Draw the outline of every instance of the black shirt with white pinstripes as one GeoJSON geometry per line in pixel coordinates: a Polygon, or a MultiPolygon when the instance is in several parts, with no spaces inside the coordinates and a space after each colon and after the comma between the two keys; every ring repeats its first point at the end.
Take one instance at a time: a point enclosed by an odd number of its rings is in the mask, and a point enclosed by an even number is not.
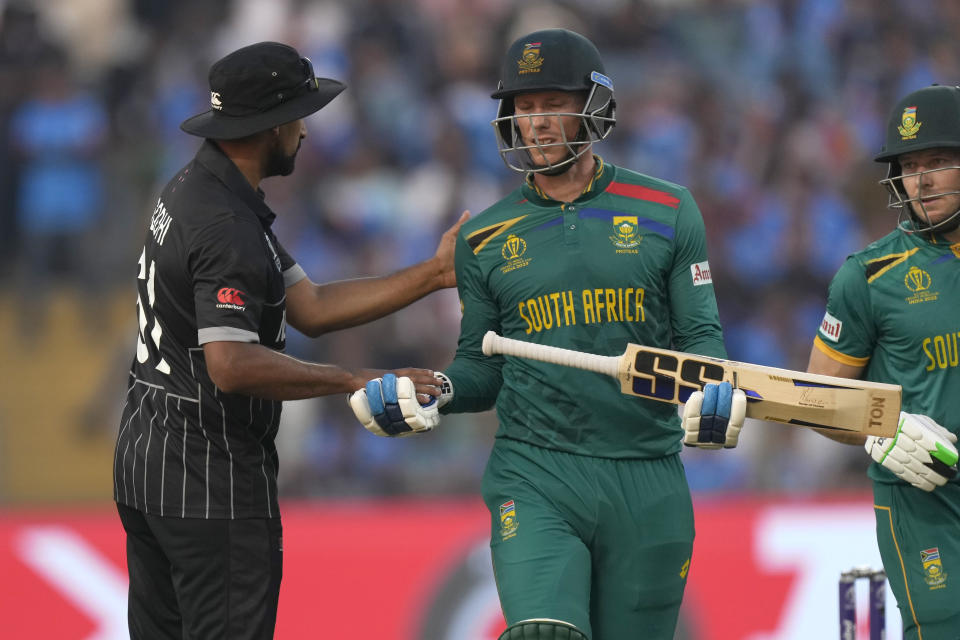
{"type": "Polygon", "coordinates": [[[279,243],[270,228],[275,215],[264,202],[262,190],[255,190],[215,143],[206,140],[193,160],[165,186],[152,214],[138,268],[137,344],[116,445],[114,468],[114,500],[155,516],[196,518],[279,517],[277,494],[278,459],[274,442],[280,418],[281,402],[219,391],[207,373],[202,344],[213,341],[255,342],[281,352],[285,345],[285,289],[306,275],[279,243]]]}

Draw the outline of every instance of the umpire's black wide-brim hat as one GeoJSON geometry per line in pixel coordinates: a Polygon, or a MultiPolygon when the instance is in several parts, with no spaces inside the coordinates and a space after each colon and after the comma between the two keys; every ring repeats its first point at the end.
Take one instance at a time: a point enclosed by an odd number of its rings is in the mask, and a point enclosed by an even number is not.
{"type": "Polygon", "coordinates": [[[336,80],[315,77],[311,62],[290,46],[275,42],[262,42],[238,49],[213,64],[209,74],[212,109],[183,121],[180,126],[186,133],[207,138],[227,140],[241,138],[305,117],[321,109],[345,89],[346,85],[336,80]]]}

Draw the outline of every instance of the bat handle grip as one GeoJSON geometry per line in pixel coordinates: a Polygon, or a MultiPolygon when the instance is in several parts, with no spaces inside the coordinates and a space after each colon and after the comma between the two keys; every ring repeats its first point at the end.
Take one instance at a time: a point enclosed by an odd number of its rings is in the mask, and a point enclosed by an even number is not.
{"type": "Polygon", "coordinates": [[[551,363],[595,372],[618,378],[621,358],[613,356],[604,356],[506,338],[500,336],[493,331],[488,331],[483,338],[482,350],[485,355],[491,355],[500,354],[519,357],[551,363]]]}

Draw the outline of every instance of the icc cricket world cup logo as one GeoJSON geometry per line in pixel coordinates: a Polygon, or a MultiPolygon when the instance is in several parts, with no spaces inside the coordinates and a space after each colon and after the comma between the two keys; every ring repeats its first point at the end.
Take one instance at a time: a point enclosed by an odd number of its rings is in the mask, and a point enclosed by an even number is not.
{"type": "Polygon", "coordinates": [[[939,296],[939,292],[930,290],[932,282],[930,274],[922,269],[912,265],[904,278],[904,284],[913,294],[905,299],[909,304],[913,304],[937,300],[939,296]]]}
{"type": "Polygon", "coordinates": [[[504,243],[501,251],[502,257],[506,260],[515,260],[521,257],[526,252],[526,242],[521,238],[513,234],[510,234],[504,243]]]}
{"type": "Polygon", "coordinates": [[[907,288],[916,293],[922,291],[929,289],[931,282],[930,276],[926,271],[914,266],[909,269],[904,281],[907,288]]]}
{"type": "Polygon", "coordinates": [[[514,270],[525,267],[530,263],[530,258],[522,257],[527,249],[527,243],[521,238],[514,234],[510,234],[504,242],[501,249],[501,254],[506,263],[500,270],[504,273],[508,273],[514,270]]]}

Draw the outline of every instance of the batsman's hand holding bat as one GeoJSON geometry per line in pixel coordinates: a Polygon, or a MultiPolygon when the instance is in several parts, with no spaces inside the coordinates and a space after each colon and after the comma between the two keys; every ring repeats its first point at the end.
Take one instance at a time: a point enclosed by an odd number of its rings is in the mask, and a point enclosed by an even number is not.
{"type": "Polygon", "coordinates": [[[746,396],[741,389],[733,387],[730,382],[725,381],[718,384],[714,383],[706,384],[703,390],[692,393],[685,404],[682,422],[684,432],[683,445],[707,449],[732,448],[737,446],[740,431],[743,425],[746,414],[746,396]]]}
{"type": "Polygon", "coordinates": [[[911,485],[928,492],[952,479],[957,473],[958,452],[955,445],[958,437],[927,416],[901,412],[898,429],[895,436],[888,438],[867,436],[864,447],[874,460],[911,485]]]}
{"type": "Polygon", "coordinates": [[[442,383],[439,397],[430,396],[423,404],[418,397],[414,382],[408,377],[403,376],[399,377],[392,373],[386,373],[382,377],[368,381],[364,388],[356,391],[349,396],[349,403],[356,417],[367,430],[379,436],[390,437],[399,437],[421,433],[432,430],[440,421],[439,408],[452,397],[452,388],[448,378],[441,373],[434,374],[442,383]]]}

